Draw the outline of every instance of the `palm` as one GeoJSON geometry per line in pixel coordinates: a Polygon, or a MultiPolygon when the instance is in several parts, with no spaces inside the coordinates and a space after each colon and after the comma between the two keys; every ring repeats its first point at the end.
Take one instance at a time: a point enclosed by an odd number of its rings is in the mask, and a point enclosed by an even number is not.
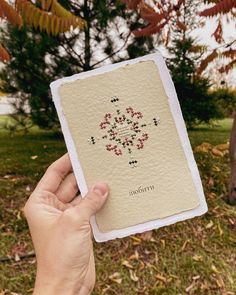
{"type": "MultiPolygon", "coordinates": [[[[89,222],[90,218],[101,208],[107,196],[103,198],[93,190],[83,198],[76,196],[78,192],[78,187],[73,173],[69,173],[71,170],[71,164],[68,155],[65,155],[50,166],[32,194],[27,202],[24,210],[28,221],[36,253],[37,261],[37,272],[36,285],[44,286],[53,285],[59,286],[58,289],[62,294],[69,294],[68,289],[75,290],[73,294],[84,295],[90,294],[95,284],[95,268],[93,252],[93,245],[91,237],[91,230],[89,222]]],[[[106,192],[109,189],[105,188],[106,192]]]]}

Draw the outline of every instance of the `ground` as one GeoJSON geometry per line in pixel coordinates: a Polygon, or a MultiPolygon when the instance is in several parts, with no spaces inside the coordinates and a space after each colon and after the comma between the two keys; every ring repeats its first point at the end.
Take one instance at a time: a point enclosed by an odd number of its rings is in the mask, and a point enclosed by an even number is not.
{"type": "MultiPolygon", "coordinates": [[[[202,126],[193,131],[189,131],[190,138],[200,172],[209,209],[208,213],[203,216],[143,234],[100,244],[94,243],[97,272],[97,282],[93,294],[125,294],[129,295],[140,294],[164,294],[168,295],[187,294],[213,294],[232,295],[236,294],[236,207],[228,205],[222,200],[222,196],[227,190],[228,177],[229,171],[228,167],[229,161],[227,147],[232,121],[227,119],[219,122],[214,128],[202,126]]],[[[49,131],[40,131],[35,127],[29,134],[9,136],[9,133],[4,130],[0,131],[0,282],[0,294],[32,294],[36,266],[34,257],[19,258],[23,255],[31,255],[33,250],[26,221],[22,213],[22,207],[39,179],[48,165],[66,151],[62,136],[49,131]]]]}

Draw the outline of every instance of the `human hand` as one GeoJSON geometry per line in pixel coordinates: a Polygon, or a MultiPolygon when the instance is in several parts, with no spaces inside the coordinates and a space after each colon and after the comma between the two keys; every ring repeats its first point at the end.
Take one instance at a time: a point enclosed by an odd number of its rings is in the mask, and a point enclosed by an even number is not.
{"type": "Polygon", "coordinates": [[[55,162],[49,167],[26,203],[24,210],[29,226],[36,254],[37,262],[37,270],[34,295],[46,294],[69,295],[73,294],[80,295],[86,295],[92,292],[95,282],[95,268],[90,224],[89,223],[90,217],[100,210],[105,202],[108,195],[108,186],[104,183],[98,183],[92,188],[84,198],[76,196],[78,192],[78,187],[73,173],[69,173],[72,169],[68,153],[55,162]]]}

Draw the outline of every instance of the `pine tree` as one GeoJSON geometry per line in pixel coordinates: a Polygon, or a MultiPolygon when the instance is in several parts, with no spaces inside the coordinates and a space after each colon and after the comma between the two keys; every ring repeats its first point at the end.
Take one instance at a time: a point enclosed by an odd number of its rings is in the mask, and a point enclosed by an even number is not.
{"type": "Polygon", "coordinates": [[[201,76],[198,73],[198,69],[202,59],[205,50],[205,46],[199,45],[191,36],[192,29],[195,29],[200,20],[196,13],[199,1],[194,1],[186,0],[181,7],[178,19],[173,19],[173,24],[175,28],[172,33],[172,37],[168,47],[170,57],[167,61],[175,86],[185,121],[188,127],[193,127],[202,122],[208,123],[213,119],[221,118],[223,115],[213,95],[208,92],[211,85],[209,79],[201,76]]]}
{"type": "Polygon", "coordinates": [[[0,73],[0,78],[3,82],[3,90],[16,97],[15,110],[24,114],[25,105],[30,105],[30,116],[34,123],[41,127],[47,128],[51,128],[58,125],[58,121],[54,107],[50,95],[49,86],[50,82],[60,77],[71,75],[75,73],[92,69],[108,63],[114,63],[125,59],[132,58],[149,53],[154,49],[152,37],[134,38],[129,29],[130,25],[138,27],[142,25],[142,21],[136,12],[126,12],[124,4],[116,3],[113,1],[97,0],[93,1],[81,0],[62,1],[61,4],[75,15],[79,15],[85,19],[88,27],[84,30],[76,30],[56,36],[48,36],[45,32],[41,32],[27,26],[20,28],[12,27],[10,24],[0,32],[0,43],[2,42],[11,56],[11,60],[6,65],[0,73]]]}

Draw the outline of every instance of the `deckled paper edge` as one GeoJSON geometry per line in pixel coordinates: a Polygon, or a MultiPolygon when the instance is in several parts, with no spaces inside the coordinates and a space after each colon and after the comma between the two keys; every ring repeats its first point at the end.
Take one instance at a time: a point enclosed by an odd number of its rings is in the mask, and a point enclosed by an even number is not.
{"type": "Polygon", "coordinates": [[[185,153],[188,164],[199,198],[199,207],[167,217],[158,219],[122,229],[105,232],[99,231],[94,215],[90,221],[94,237],[97,242],[103,242],[117,238],[120,238],[169,225],[204,214],[208,210],[200,177],[191,146],[177,96],[172,80],[163,58],[159,52],[156,53],[131,60],[109,65],[93,70],[56,80],[50,84],[53,100],[56,108],[70,158],[75,175],[82,197],[86,196],[88,189],[78,155],[71,135],[69,129],[66,119],[64,115],[59,95],[59,88],[61,84],[74,81],[78,79],[83,79],[92,76],[112,71],[128,64],[134,64],[142,61],[146,61],[150,60],[154,61],[158,69],[166,94],[167,94],[171,112],[174,119],[179,137],[185,153]]]}

